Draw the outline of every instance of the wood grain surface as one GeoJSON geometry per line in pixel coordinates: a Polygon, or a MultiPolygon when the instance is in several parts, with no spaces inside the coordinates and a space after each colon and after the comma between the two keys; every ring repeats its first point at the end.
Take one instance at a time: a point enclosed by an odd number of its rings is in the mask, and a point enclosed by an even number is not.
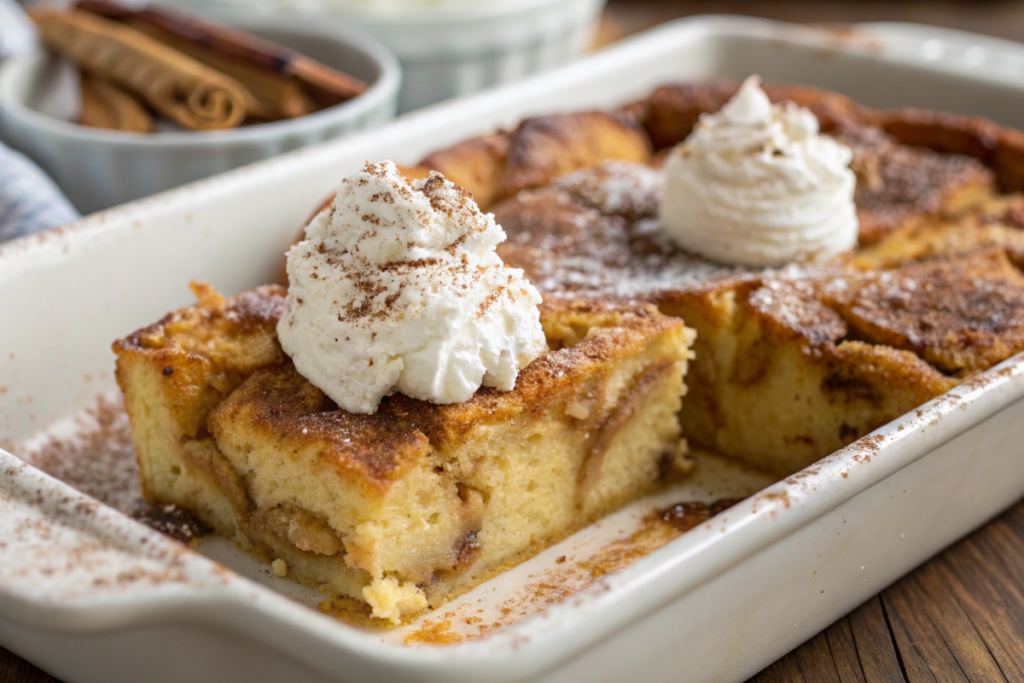
{"type": "MultiPolygon", "coordinates": [[[[751,679],[757,683],[867,683],[1024,682],[1024,502],[913,572],[751,679]]],[[[802,22],[911,21],[953,27],[1024,41],[1024,2],[992,2],[940,0],[899,2],[838,0],[816,2],[811,0],[707,0],[670,2],[666,0],[611,0],[599,37],[600,45],[670,19],[706,12],[744,14],[802,22]]],[[[0,647],[0,683],[53,683],[56,679],[0,647]]]]}
{"type": "Polygon", "coordinates": [[[1024,503],[1020,503],[1002,516],[916,570],[751,679],[757,683],[846,683],[899,682],[916,683],[1024,681],[1024,503]]]}

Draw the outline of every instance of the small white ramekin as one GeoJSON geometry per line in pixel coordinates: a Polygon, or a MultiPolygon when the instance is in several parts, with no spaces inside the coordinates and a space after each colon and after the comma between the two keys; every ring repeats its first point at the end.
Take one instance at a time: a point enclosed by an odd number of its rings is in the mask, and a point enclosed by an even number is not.
{"type": "Polygon", "coordinates": [[[338,30],[356,29],[376,38],[398,56],[403,68],[404,78],[398,109],[404,112],[446,99],[505,83],[567,63],[587,48],[606,0],[512,0],[496,3],[481,2],[475,6],[443,7],[386,13],[339,9],[326,2],[292,2],[240,0],[170,0],[178,5],[200,13],[223,18],[245,17],[257,13],[274,16],[301,17],[320,26],[338,30]]]}
{"type": "Polygon", "coordinates": [[[402,73],[397,59],[375,40],[347,31],[327,30],[300,22],[258,17],[228,22],[234,26],[299,51],[326,64],[369,82],[367,92],[349,101],[300,118],[223,131],[162,132],[151,134],[135,134],[89,128],[45,114],[32,106],[41,95],[38,85],[44,72],[54,66],[55,57],[39,52],[10,59],[0,64],[0,139],[34,159],[55,180],[78,210],[88,214],[260,160],[384,123],[394,117],[402,73]]]}

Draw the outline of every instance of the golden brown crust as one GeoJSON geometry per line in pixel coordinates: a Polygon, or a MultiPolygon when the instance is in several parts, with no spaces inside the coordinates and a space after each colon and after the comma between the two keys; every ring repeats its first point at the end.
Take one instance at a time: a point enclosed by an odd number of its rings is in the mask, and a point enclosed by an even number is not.
{"type": "Polygon", "coordinates": [[[286,290],[278,285],[264,285],[227,299],[223,297],[207,283],[195,282],[190,285],[198,301],[197,305],[172,312],[156,323],[114,342],[113,349],[119,356],[125,352],[152,349],[164,349],[198,355],[213,363],[223,372],[247,373],[267,363],[283,360],[283,353],[276,341],[276,325],[285,308],[286,290]]]}
{"type": "Polygon", "coordinates": [[[334,403],[296,371],[293,364],[288,362],[258,369],[208,417],[210,432],[218,439],[227,430],[247,430],[257,442],[278,444],[281,453],[293,452],[310,446],[316,446],[322,463],[382,487],[399,476],[405,466],[430,452],[426,437],[408,422],[400,422],[386,408],[374,415],[359,415],[340,410],[334,403]]]}
{"type": "Polygon", "coordinates": [[[857,175],[857,184],[854,197],[858,212],[861,244],[873,244],[898,229],[908,221],[923,214],[937,214],[962,191],[977,191],[988,195],[995,194],[995,177],[991,170],[972,157],[935,151],[922,147],[914,147],[900,144],[876,127],[857,125],[838,129],[834,136],[853,150],[854,156],[851,167],[857,175]]]}
{"type": "Polygon", "coordinates": [[[419,162],[418,167],[438,171],[450,180],[470,192],[479,206],[483,209],[491,205],[498,197],[501,192],[501,180],[510,143],[510,134],[503,132],[498,132],[468,139],[443,150],[433,153],[419,162]]]}
{"type": "Polygon", "coordinates": [[[530,280],[536,284],[543,281],[552,274],[552,268],[558,261],[574,257],[592,259],[608,266],[626,264],[631,255],[627,222],[622,218],[604,215],[599,211],[574,199],[569,193],[553,189],[544,189],[522,193],[493,207],[495,219],[504,229],[509,239],[496,250],[506,264],[523,269],[530,280]]]}
{"type": "Polygon", "coordinates": [[[644,163],[650,160],[650,147],[646,136],[629,116],[617,116],[603,112],[578,113],[527,118],[513,132],[501,132],[475,137],[430,155],[417,165],[436,170],[472,193],[479,206],[484,210],[500,199],[511,196],[523,189],[546,185],[557,177],[611,159],[619,159],[644,163]]]}
{"type": "Polygon", "coordinates": [[[819,293],[820,283],[814,279],[796,279],[792,280],[770,279],[759,282],[755,281],[739,285],[737,289],[745,289],[751,292],[747,300],[751,313],[764,321],[764,335],[806,347],[816,347],[837,343],[848,335],[847,324],[839,314],[826,305],[819,293]]]}
{"type": "Polygon", "coordinates": [[[822,385],[823,390],[840,401],[850,402],[859,399],[875,403],[882,403],[888,398],[902,394],[909,394],[909,400],[905,401],[899,411],[890,411],[874,424],[870,424],[858,430],[847,440],[851,441],[881,426],[904,412],[952,389],[958,382],[937,372],[927,363],[912,353],[898,349],[852,340],[843,342],[830,349],[829,372],[822,385]]]}
{"type": "Polygon", "coordinates": [[[649,144],[643,132],[630,123],[604,112],[583,112],[581,113],[537,117],[524,120],[511,139],[501,180],[501,196],[511,196],[523,189],[545,185],[560,176],[613,159],[642,163],[650,160],[649,144]]]}
{"type": "Polygon", "coordinates": [[[1016,192],[1024,190],[1024,133],[1001,126],[987,119],[949,113],[906,108],[885,111],[864,110],[865,121],[883,129],[900,144],[923,147],[951,154],[963,155],[977,159],[995,172],[1000,188],[1005,192],[1016,192]]]}
{"type": "MultiPolygon", "coordinates": [[[[939,257],[947,257],[993,248],[1003,250],[1011,261],[1019,268],[1024,268],[1024,215],[1017,206],[1001,211],[960,216],[926,216],[911,221],[876,244],[861,250],[852,258],[851,263],[859,269],[866,270],[890,268],[914,261],[939,257]]],[[[1016,196],[1011,203],[1019,205],[1024,198],[1016,196]]]]}
{"type": "Polygon", "coordinates": [[[551,187],[564,192],[578,203],[595,209],[608,216],[617,216],[632,222],[657,216],[664,191],[664,176],[659,170],[635,163],[610,160],[558,177],[551,183],[551,187]]]}
{"type": "Polygon", "coordinates": [[[913,264],[894,270],[864,274],[836,281],[823,289],[830,305],[836,308],[860,337],[874,343],[912,351],[944,372],[963,376],[986,369],[1024,349],[1024,277],[998,249],[950,259],[913,264]]]}
{"type": "MultiPolygon", "coordinates": [[[[739,83],[734,81],[714,81],[683,83],[663,86],[655,90],[648,99],[642,123],[657,151],[680,143],[689,135],[701,114],[718,111],[738,91],[739,83]]],[[[764,91],[773,102],[790,101],[809,109],[816,115],[823,131],[830,132],[843,123],[859,120],[859,106],[850,99],[834,93],[807,87],[778,84],[763,84],[764,91]]]]}

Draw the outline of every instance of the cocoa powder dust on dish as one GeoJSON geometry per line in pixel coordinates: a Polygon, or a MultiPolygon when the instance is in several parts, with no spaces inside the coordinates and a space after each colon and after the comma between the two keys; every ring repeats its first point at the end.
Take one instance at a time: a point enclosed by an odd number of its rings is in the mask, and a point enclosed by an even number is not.
{"type": "Polygon", "coordinates": [[[120,393],[112,392],[97,397],[92,404],[70,418],[61,421],[38,433],[13,449],[14,454],[26,462],[83,493],[183,543],[191,543],[209,531],[188,512],[173,505],[152,505],[144,499],[139,477],[139,471],[132,443],[129,421],[120,393]]]}

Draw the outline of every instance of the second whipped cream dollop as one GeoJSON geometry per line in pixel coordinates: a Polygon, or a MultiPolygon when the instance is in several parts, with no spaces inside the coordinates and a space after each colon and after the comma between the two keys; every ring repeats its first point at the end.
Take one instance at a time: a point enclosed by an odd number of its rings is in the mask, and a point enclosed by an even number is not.
{"type": "Polygon", "coordinates": [[[482,213],[468,192],[436,173],[423,180],[408,182],[392,162],[373,163],[343,181],[332,206],[316,217],[306,229],[306,239],[288,252],[288,308],[278,325],[279,339],[300,373],[348,412],[374,413],[382,397],[395,392],[439,404],[467,401],[481,385],[511,391],[519,370],[547,349],[539,318],[540,295],[519,270],[506,267],[494,250],[506,237],[491,215],[482,213]]]}
{"type": "Polygon", "coordinates": [[[774,105],[760,87],[758,77],[752,76],[744,82],[735,96],[716,114],[703,116],[686,141],[670,155],[665,167],[667,184],[660,215],[664,231],[682,248],[721,262],[753,266],[775,266],[796,261],[822,260],[853,248],[858,240],[858,221],[853,197],[857,178],[849,166],[853,154],[847,146],[820,134],[818,121],[810,111],[792,104],[774,105]]]}

